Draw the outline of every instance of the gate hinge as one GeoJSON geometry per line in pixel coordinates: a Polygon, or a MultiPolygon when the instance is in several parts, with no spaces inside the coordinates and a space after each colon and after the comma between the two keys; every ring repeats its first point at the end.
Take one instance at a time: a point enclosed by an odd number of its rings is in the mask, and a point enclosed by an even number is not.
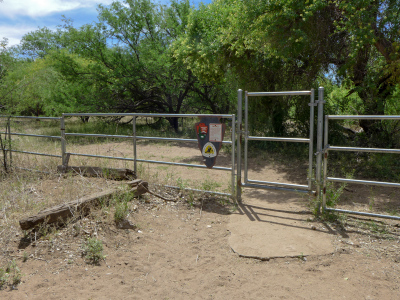
{"type": "Polygon", "coordinates": [[[328,143],[325,148],[321,149],[321,151],[318,151],[314,153],[314,155],[318,155],[320,152],[322,154],[326,152],[327,148],[328,150],[330,146],[328,143]]]}

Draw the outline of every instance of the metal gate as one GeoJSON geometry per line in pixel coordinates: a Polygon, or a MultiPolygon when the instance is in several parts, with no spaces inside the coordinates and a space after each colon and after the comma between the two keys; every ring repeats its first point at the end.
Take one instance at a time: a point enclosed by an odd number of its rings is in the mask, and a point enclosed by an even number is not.
{"type": "Polygon", "coordinates": [[[318,195],[320,194],[321,175],[322,147],[323,105],[324,88],[320,87],[318,93],[318,101],[315,101],[314,89],[303,91],[266,92],[245,92],[244,115],[244,128],[242,128],[242,90],[238,90],[238,128],[237,153],[237,174],[238,178],[237,185],[237,195],[239,202],[241,198],[241,187],[255,188],[260,189],[269,189],[307,193],[318,195]],[[249,97],[259,97],[262,96],[309,96],[311,101],[307,104],[310,106],[310,119],[309,138],[276,137],[249,136],[249,127],[248,107],[249,97]],[[278,182],[274,182],[254,180],[248,178],[248,144],[250,140],[257,141],[292,142],[297,143],[307,143],[309,146],[309,164],[307,180],[308,184],[306,185],[278,182]],[[316,191],[312,190],[313,157],[314,155],[313,149],[314,141],[314,109],[318,105],[317,140],[317,154],[316,173],[316,191]],[[241,147],[241,141],[243,136],[244,138],[244,182],[242,182],[241,175],[242,162],[241,147]]]}

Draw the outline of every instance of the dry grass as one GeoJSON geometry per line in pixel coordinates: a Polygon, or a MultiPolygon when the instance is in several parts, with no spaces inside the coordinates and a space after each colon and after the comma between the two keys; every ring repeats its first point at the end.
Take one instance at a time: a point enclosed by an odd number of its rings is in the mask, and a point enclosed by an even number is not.
{"type": "MultiPolygon", "coordinates": [[[[12,171],[7,173],[0,167],[0,245],[5,245],[2,248],[3,256],[7,256],[9,250],[7,245],[17,237],[28,233],[20,231],[18,220],[37,213],[43,209],[69,201],[76,200],[86,195],[121,185],[121,182],[113,181],[103,177],[89,179],[78,174],[60,174],[56,172],[57,166],[61,164],[60,158],[18,153],[12,152],[12,171]]],[[[60,141],[47,138],[12,136],[12,149],[19,150],[60,155],[61,149],[60,141]]],[[[138,163],[138,173],[141,178],[150,182],[163,185],[175,185],[186,187],[190,180],[185,180],[175,175],[168,167],[156,168],[149,168],[148,164],[138,163]]],[[[70,144],[67,148],[68,152],[86,153],[125,157],[132,156],[132,147],[130,143],[123,144],[123,149],[121,149],[121,143],[115,144],[109,142],[105,144],[79,145],[70,144]]],[[[17,121],[12,124],[12,132],[44,135],[58,126],[58,122],[34,121],[17,121]]],[[[83,166],[87,165],[114,168],[126,168],[133,169],[133,162],[94,158],[77,156],[73,156],[70,161],[70,165],[83,166]]],[[[213,187],[210,180],[207,178],[196,187],[205,189],[213,187]]],[[[107,215],[111,220],[114,213],[107,208],[98,213],[107,215]]]]}

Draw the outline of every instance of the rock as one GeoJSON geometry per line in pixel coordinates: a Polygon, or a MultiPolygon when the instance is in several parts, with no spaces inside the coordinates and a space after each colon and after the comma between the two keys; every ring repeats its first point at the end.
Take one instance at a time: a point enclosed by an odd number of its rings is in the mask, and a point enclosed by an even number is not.
{"type": "Polygon", "coordinates": [[[120,229],[135,229],[135,225],[130,222],[131,221],[124,219],[126,220],[117,221],[116,224],[117,228],[120,229]]]}

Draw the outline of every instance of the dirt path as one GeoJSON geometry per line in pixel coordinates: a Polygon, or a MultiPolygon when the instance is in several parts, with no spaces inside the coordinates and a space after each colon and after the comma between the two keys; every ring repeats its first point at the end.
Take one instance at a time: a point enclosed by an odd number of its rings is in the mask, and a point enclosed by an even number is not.
{"type": "Polygon", "coordinates": [[[52,240],[44,239],[33,248],[32,243],[24,249],[17,250],[21,239],[15,238],[12,255],[21,255],[24,250],[33,256],[24,263],[18,260],[24,277],[17,290],[6,289],[0,292],[1,299],[267,299],[271,298],[290,299],[337,299],[341,298],[362,299],[398,299],[400,282],[400,265],[394,256],[385,256],[388,248],[399,247],[399,240],[369,240],[369,246],[375,244],[380,248],[369,248],[358,240],[359,235],[350,233],[347,239],[331,239],[335,251],[331,254],[292,258],[280,258],[263,261],[253,259],[241,258],[231,250],[228,240],[231,234],[228,228],[229,212],[212,199],[206,199],[192,207],[183,202],[174,205],[161,203],[154,199],[149,203],[139,202],[137,211],[129,219],[140,227],[136,230],[116,230],[114,225],[88,219],[83,221],[83,226],[89,232],[96,222],[98,238],[104,241],[106,258],[99,266],[87,265],[79,255],[81,242],[85,237],[74,233],[74,229],[66,228],[57,233],[52,240]]]}
{"type": "MultiPolygon", "coordinates": [[[[232,213],[228,227],[231,234],[229,241],[231,248],[242,257],[257,258],[264,260],[272,258],[285,257],[294,257],[314,255],[324,255],[331,254],[335,251],[332,242],[332,235],[339,235],[339,232],[333,231],[325,226],[315,226],[314,222],[306,221],[312,220],[312,216],[308,210],[301,206],[293,204],[281,203],[272,205],[260,200],[254,199],[244,199],[238,210],[232,213]]],[[[285,193],[282,193],[282,199],[285,199],[285,193]]]]}

